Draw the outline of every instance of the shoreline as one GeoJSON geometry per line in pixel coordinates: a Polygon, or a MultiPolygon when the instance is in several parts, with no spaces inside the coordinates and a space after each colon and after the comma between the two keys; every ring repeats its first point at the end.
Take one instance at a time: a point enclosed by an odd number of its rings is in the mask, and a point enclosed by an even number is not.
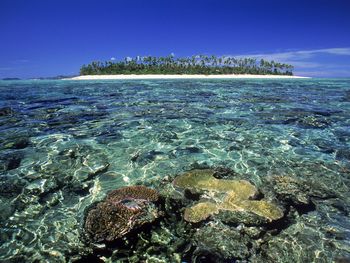
{"type": "Polygon", "coordinates": [[[159,74],[151,75],[153,74],[147,75],[139,75],[132,74],[128,75],[87,75],[68,78],[62,80],[126,80],[159,79],[306,79],[311,77],[294,76],[282,75],[253,75],[247,74],[213,75],[163,75],[159,74]]]}

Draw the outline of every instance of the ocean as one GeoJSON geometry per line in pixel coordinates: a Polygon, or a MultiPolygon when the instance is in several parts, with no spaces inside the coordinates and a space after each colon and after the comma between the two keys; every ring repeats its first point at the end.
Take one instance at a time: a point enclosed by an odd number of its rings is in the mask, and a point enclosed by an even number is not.
{"type": "MultiPolygon", "coordinates": [[[[350,79],[303,79],[199,80],[130,80],[92,81],[46,80],[0,81],[0,262],[28,262],[111,261],[135,262],[145,260],[149,262],[169,262],[171,257],[176,262],[209,262],[212,255],[226,263],[233,258],[239,262],[330,262],[350,259],[350,79]],[[94,249],[81,238],[86,210],[94,203],[103,199],[109,191],[122,187],[142,184],[157,190],[159,182],[193,169],[213,169],[219,167],[229,169],[234,178],[247,180],[259,189],[263,197],[279,204],[284,209],[285,217],[276,224],[227,224],[223,227],[232,231],[253,230],[260,231],[257,236],[241,233],[235,240],[245,244],[238,253],[227,256],[216,246],[195,237],[185,239],[179,234],[172,234],[165,243],[153,243],[153,250],[142,251],[138,246],[134,254],[130,247],[124,259],[121,254],[94,249]],[[181,237],[186,245],[167,252],[181,237]],[[287,185],[280,186],[274,178],[288,178],[287,185]],[[245,234],[245,241],[239,240],[245,234]]],[[[215,218],[192,228],[216,226],[224,223],[215,218]]],[[[159,233],[166,228],[166,223],[160,223],[151,231],[159,233]]]]}

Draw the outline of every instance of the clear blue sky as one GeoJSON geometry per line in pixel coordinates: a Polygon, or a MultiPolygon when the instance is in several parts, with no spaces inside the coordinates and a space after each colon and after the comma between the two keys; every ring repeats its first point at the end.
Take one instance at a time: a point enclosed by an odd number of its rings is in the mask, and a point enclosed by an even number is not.
{"type": "Polygon", "coordinates": [[[159,56],[173,53],[177,56],[187,56],[197,54],[232,55],[254,55],[258,57],[276,58],[280,61],[295,63],[296,73],[317,76],[350,76],[350,0],[344,0],[228,0],[83,0],[0,0],[0,77],[23,77],[52,76],[60,74],[77,74],[81,65],[96,60],[108,60],[112,57],[121,58],[126,56],[147,55],[159,56]]]}

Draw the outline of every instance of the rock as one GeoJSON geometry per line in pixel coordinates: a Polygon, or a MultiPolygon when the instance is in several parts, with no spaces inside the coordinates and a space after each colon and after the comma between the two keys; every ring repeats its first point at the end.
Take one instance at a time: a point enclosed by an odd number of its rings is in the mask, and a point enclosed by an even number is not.
{"type": "Polygon", "coordinates": [[[312,198],[318,198],[322,199],[334,197],[336,195],[327,188],[319,183],[299,178],[294,178],[287,176],[274,176],[271,180],[273,185],[273,189],[276,194],[278,199],[285,201],[294,205],[306,205],[310,204],[312,198]]]}
{"type": "Polygon", "coordinates": [[[348,237],[345,230],[346,228],[337,226],[334,221],[332,224],[327,223],[327,217],[334,218],[334,214],[327,211],[326,214],[315,212],[305,215],[298,219],[296,223],[281,231],[278,235],[272,236],[265,242],[261,245],[261,252],[255,262],[275,262],[279,263],[290,262],[333,262],[334,258],[346,258],[350,257],[350,251],[348,243],[348,237]]]}
{"type": "Polygon", "coordinates": [[[184,148],[179,147],[172,151],[171,150],[171,155],[174,157],[178,157],[183,156],[195,154],[204,152],[199,148],[195,146],[189,146],[184,148]]]}
{"type": "Polygon", "coordinates": [[[2,156],[0,156],[0,171],[6,171],[13,170],[19,167],[21,163],[23,157],[21,153],[9,153],[11,154],[6,154],[2,156]]]}
{"type": "Polygon", "coordinates": [[[151,162],[153,162],[157,158],[161,156],[164,156],[165,154],[164,152],[153,150],[152,150],[148,152],[141,153],[138,151],[131,156],[131,161],[136,163],[142,166],[144,166],[151,162]]]}
{"type": "Polygon", "coordinates": [[[89,173],[88,174],[87,178],[82,181],[87,181],[91,180],[97,176],[98,175],[107,171],[110,165],[111,164],[107,163],[101,166],[96,168],[96,169],[89,173]]]}
{"type": "Polygon", "coordinates": [[[0,211],[1,209],[0,218],[0,226],[3,227],[8,220],[8,219],[15,211],[15,207],[11,202],[9,199],[5,198],[0,198],[0,211]]]}
{"type": "Polygon", "coordinates": [[[336,114],[342,111],[334,111],[325,109],[311,110],[307,110],[299,108],[295,108],[293,109],[281,110],[273,112],[267,113],[262,112],[257,115],[265,119],[265,123],[272,124],[299,125],[299,127],[307,129],[310,128],[325,128],[331,125],[331,122],[329,118],[332,114],[336,114]]]}
{"type": "Polygon", "coordinates": [[[120,132],[120,128],[116,126],[111,126],[107,127],[102,127],[102,130],[98,132],[96,133],[98,134],[92,134],[96,137],[96,141],[102,144],[106,144],[118,141],[120,141],[123,137],[122,133],[120,132]]]}
{"type": "Polygon", "coordinates": [[[295,204],[309,204],[310,201],[308,193],[309,188],[308,187],[305,183],[304,181],[295,179],[291,177],[285,176],[277,176],[273,178],[274,190],[277,193],[278,197],[284,200],[290,201],[295,204]]]}
{"type": "Polygon", "coordinates": [[[350,140],[350,133],[349,129],[338,129],[332,132],[334,133],[334,134],[340,142],[349,142],[350,140]]]}
{"type": "Polygon", "coordinates": [[[64,186],[69,185],[72,181],[87,182],[92,180],[97,176],[105,172],[109,168],[108,156],[99,148],[83,143],[81,144],[77,144],[59,145],[57,153],[51,155],[44,169],[40,166],[36,167],[36,171],[43,177],[51,181],[57,181],[57,184],[64,186]],[[55,175],[60,174],[60,177],[55,175]]]}
{"type": "Polygon", "coordinates": [[[344,149],[340,149],[336,151],[336,159],[339,160],[350,160],[350,150],[346,148],[342,148],[344,149]]]}
{"type": "MultiPolygon", "coordinates": [[[[299,224],[295,224],[278,236],[269,241],[266,246],[263,246],[263,253],[264,258],[263,262],[311,262],[317,258],[315,252],[319,246],[316,242],[319,241],[319,235],[318,231],[310,228],[308,228],[299,224]],[[307,247],[309,249],[304,249],[307,247]]],[[[323,253],[319,253],[320,259],[319,257],[320,262],[327,262],[324,257],[323,253]]]]}
{"type": "Polygon", "coordinates": [[[0,182],[0,196],[3,197],[9,198],[13,198],[17,196],[21,193],[23,188],[24,188],[25,184],[24,182],[16,180],[12,180],[8,178],[2,178],[2,179],[0,182]]]}
{"type": "Polygon", "coordinates": [[[84,224],[84,229],[89,239],[93,242],[108,242],[116,240],[124,236],[133,230],[147,223],[150,223],[159,217],[159,212],[155,204],[158,200],[158,194],[155,190],[142,186],[131,186],[118,189],[113,191],[108,194],[105,200],[97,204],[88,210],[84,224]]]}
{"type": "Polygon", "coordinates": [[[17,138],[13,141],[6,144],[5,143],[5,148],[12,149],[22,149],[26,148],[29,144],[30,142],[28,138],[24,137],[25,138],[17,138]]]}
{"type": "Polygon", "coordinates": [[[345,90],[345,93],[341,101],[344,102],[350,102],[350,90],[345,90]]]}
{"type": "Polygon", "coordinates": [[[303,128],[325,128],[331,125],[331,122],[325,118],[324,117],[316,116],[312,115],[314,116],[308,116],[300,118],[297,122],[298,125],[303,128]]]}
{"type": "Polygon", "coordinates": [[[207,259],[212,259],[211,263],[212,262],[236,262],[237,259],[244,259],[248,257],[250,253],[249,248],[249,237],[242,235],[236,228],[232,228],[221,223],[211,223],[197,230],[193,237],[194,242],[193,242],[196,247],[195,251],[193,253],[192,262],[204,262],[200,260],[207,259]]]}
{"type": "Polygon", "coordinates": [[[156,134],[156,139],[160,142],[165,142],[169,143],[173,142],[173,141],[178,139],[178,137],[176,133],[172,131],[168,131],[166,130],[156,134]]]}
{"type": "Polygon", "coordinates": [[[11,109],[13,108],[7,107],[2,107],[4,108],[0,108],[0,116],[8,116],[13,114],[15,112],[11,109]]]}
{"type": "Polygon", "coordinates": [[[329,154],[333,153],[335,150],[334,143],[331,141],[326,140],[322,139],[317,139],[312,142],[318,147],[321,152],[329,154]]]}
{"type": "Polygon", "coordinates": [[[240,175],[235,172],[229,168],[221,166],[217,166],[219,167],[215,167],[214,170],[215,172],[213,176],[218,179],[231,179],[239,177],[240,175]]]}

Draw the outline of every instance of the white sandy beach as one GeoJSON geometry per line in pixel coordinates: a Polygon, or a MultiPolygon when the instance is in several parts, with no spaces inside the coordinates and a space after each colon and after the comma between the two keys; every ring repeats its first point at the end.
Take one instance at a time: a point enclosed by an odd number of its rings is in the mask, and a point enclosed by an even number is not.
{"type": "Polygon", "coordinates": [[[69,80],[125,80],[148,79],[290,79],[309,78],[307,77],[296,76],[276,75],[251,75],[247,74],[213,75],[133,75],[89,75],[79,76],[66,79],[69,80]]]}

